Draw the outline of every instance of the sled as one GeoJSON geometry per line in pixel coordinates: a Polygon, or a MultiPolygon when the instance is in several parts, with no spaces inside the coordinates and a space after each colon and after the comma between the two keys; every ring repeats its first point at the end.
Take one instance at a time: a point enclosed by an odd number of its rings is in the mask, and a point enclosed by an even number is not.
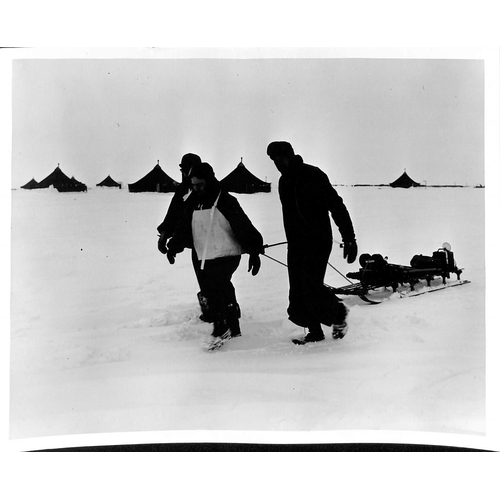
{"type": "Polygon", "coordinates": [[[365,253],[360,256],[359,261],[361,268],[356,272],[347,273],[347,277],[359,281],[342,287],[329,287],[338,295],[354,295],[366,302],[373,304],[378,304],[382,302],[368,295],[372,291],[383,289],[392,289],[392,293],[399,292],[401,297],[409,297],[440,290],[454,286],[470,283],[470,281],[460,279],[463,270],[457,267],[450,243],[443,243],[442,247],[433,252],[432,256],[416,255],[410,260],[410,266],[389,263],[381,254],[369,254],[365,253]],[[427,286],[416,291],[415,287],[424,280],[427,286]],[[456,275],[458,281],[448,282],[452,273],[456,275]],[[432,285],[436,279],[441,279],[440,285],[432,285]]]}
{"type": "MultiPolygon", "coordinates": [[[[388,296],[386,292],[389,288],[393,293],[398,292],[401,298],[416,296],[452,287],[470,283],[470,281],[460,279],[463,269],[457,267],[450,244],[445,242],[440,249],[433,252],[432,256],[416,255],[411,259],[409,266],[389,263],[381,254],[372,254],[364,253],[359,257],[360,269],[356,272],[349,273],[345,276],[329,263],[327,263],[350,283],[341,287],[334,287],[325,283],[325,287],[336,295],[355,296],[369,304],[379,304],[384,302],[372,294],[370,297],[370,292],[382,290],[382,295],[388,296]],[[456,274],[458,281],[448,282],[452,273],[456,274]],[[437,279],[442,279],[438,286],[432,283],[437,279]],[[425,280],[427,287],[422,287],[420,283],[425,280]],[[349,278],[355,279],[359,283],[353,282],[349,278]],[[419,284],[419,290],[414,289],[419,284]]],[[[286,264],[264,253],[267,258],[287,267],[286,264]]],[[[264,248],[286,244],[286,242],[269,245],[265,245],[264,248]]]]}

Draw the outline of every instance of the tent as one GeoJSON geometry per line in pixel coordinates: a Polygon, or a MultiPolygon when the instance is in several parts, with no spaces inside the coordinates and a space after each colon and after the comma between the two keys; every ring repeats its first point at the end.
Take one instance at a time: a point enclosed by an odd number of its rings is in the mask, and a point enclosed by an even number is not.
{"type": "Polygon", "coordinates": [[[129,191],[132,192],[162,192],[160,193],[174,192],[179,184],[178,182],[174,180],[165,173],[160,166],[158,161],[157,165],[147,174],[142,178],[136,182],[128,185],[129,191]]]}
{"type": "Polygon", "coordinates": [[[35,189],[39,187],[38,184],[38,183],[33,177],[33,179],[29,181],[29,182],[22,186],[20,187],[23,189],[35,189]]]}
{"type": "Polygon", "coordinates": [[[113,180],[109,174],[104,180],[97,184],[95,185],[98,187],[117,187],[121,189],[121,184],[113,180]]]}
{"type": "Polygon", "coordinates": [[[410,178],[406,172],[406,168],[404,172],[398,179],[397,178],[394,182],[390,183],[390,186],[396,188],[401,188],[418,187],[421,185],[410,178]]]}
{"type": "Polygon", "coordinates": [[[41,181],[35,186],[32,188],[47,188],[51,186],[55,187],[59,192],[70,192],[87,191],[87,186],[84,184],[76,180],[74,177],[70,178],[65,174],[63,173],[58,164],[56,168],[51,174],[41,181]]]}
{"type": "Polygon", "coordinates": [[[243,163],[243,157],[235,169],[220,181],[222,186],[228,191],[232,192],[249,194],[259,192],[271,192],[271,184],[261,180],[254,175],[247,169],[243,163]]]}
{"type": "Polygon", "coordinates": [[[70,180],[71,182],[70,184],[66,186],[58,187],[58,191],[75,191],[86,192],[87,190],[87,186],[83,183],[77,180],[72,176],[70,180]]]}

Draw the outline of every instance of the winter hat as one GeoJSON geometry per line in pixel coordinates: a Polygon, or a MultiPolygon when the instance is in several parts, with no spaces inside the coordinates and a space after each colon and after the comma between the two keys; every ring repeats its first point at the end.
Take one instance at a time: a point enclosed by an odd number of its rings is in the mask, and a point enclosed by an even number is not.
{"type": "Polygon", "coordinates": [[[293,148],[290,143],[283,141],[276,141],[269,144],[267,149],[267,153],[270,158],[273,159],[273,157],[277,156],[289,158],[293,158],[295,155],[293,148]]]}
{"type": "Polygon", "coordinates": [[[204,180],[215,178],[215,176],[212,166],[207,163],[203,162],[193,166],[189,172],[189,177],[196,177],[202,179],[206,179],[204,180]]]}
{"type": "Polygon", "coordinates": [[[189,171],[189,169],[195,165],[199,165],[201,163],[201,159],[198,155],[191,153],[187,153],[182,157],[181,162],[179,165],[184,172],[189,171]]]}

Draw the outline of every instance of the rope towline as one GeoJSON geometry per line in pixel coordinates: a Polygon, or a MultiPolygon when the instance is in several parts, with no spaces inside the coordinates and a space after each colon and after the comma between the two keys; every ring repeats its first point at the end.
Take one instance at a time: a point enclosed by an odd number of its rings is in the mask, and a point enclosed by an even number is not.
{"type": "MultiPolygon", "coordinates": [[[[282,242],[270,244],[266,244],[265,243],[264,248],[269,248],[277,246],[284,245],[288,243],[287,241],[284,241],[282,242]]],[[[338,242],[338,241],[334,239],[333,242],[343,248],[344,244],[342,242],[338,242]]]]}
{"type": "Polygon", "coordinates": [[[270,255],[264,254],[263,254],[264,256],[273,261],[279,264],[280,264],[285,267],[288,267],[287,264],[284,263],[280,261],[279,260],[269,256],[270,255]]]}
{"type": "Polygon", "coordinates": [[[281,242],[272,244],[267,244],[262,247],[266,248],[269,248],[277,246],[284,245],[288,243],[287,241],[283,241],[285,242],[281,242]]]}
{"type": "Polygon", "coordinates": [[[337,269],[329,262],[328,261],[328,265],[332,268],[347,281],[351,284],[353,284],[353,282],[349,279],[342,273],[337,269]]]}
{"type": "MultiPolygon", "coordinates": [[[[349,295],[356,295],[362,300],[370,304],[379,304],[380,302],[369,299],[366,295],[366,291],[361,284],[356,284],[351,281],[339,271],[329,262],[327,264],[331,267],[347,280],[351,284],[340,288],[334,287],[324,282],[324,286],[334,291],[334,293],[343,293],[349,295]]],[[[263,255],[269,259],[285,267],[288,267],[288,265],[275,258],[271,257],[264,253],[263,255]]],[[[264,246],[265,248],[268,246],[264,246]]]]}
{"type": "MultiPolygon", "coordinates": [[[[328,265],[331,267],[347,281],[351,284],[355,284],[350,280],[329,262],[328,261],[328,265]]],[[[269,259],[285,267],[289,266],[283,262],[268,255],[264,253],[263,255],[269,259]]],[[[280,244],[272,245],[264,245],[264,248],[269,248],[270,246],[274,246],[279,245],[284,243],[278,243],[280,244]]]]}

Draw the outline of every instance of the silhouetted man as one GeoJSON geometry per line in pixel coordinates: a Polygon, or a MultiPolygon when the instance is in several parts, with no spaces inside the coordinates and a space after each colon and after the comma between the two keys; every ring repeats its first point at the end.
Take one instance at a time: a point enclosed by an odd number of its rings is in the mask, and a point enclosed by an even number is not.
{"type": "MultiPolygon", "coordinates": [[[[167,243],[174,233],[176,227],[183,215],[185,201],[187,200],[192,190],[191,181],[189,175],[192,168],[201,164],[201,158],[197,155],[192,153],[188,153],[183,156],[179,165],[181,171],[182,179],[181,184],[177,187],[163,221],[157,228],[159,235],[158,248],[161,253],[167,254],[167,243]]],[[[200,289],[197,296],[202,312],[200,319],[207,322],[212,322],[213,320],[207,298],[203,296],[200,289]]],[[[200,288],[199,264],[193,248],[192,253],[192,259],[193,267],[200,288]]]]}
{"type": "Polygon", "coordinates": [[[344,257],[351,264],[357,257],[357,245],[352,222],[345,204],[331,184],[326,174],[318,168],[304,163],[302,157],[295,154],[291,145],[287,142],[272,142],[267,149],[267,153],[281,174],[278,190],[282,206],[284,227],[288,245],[289,305],[288,309],[289,319],[294,323],[307,329],[303,339],[292,339],[298,345],[325,339],[321,324],[331,326],[333,338],[342,338],[347,330],[347,308],[324,284],[324,278],[333,242],[330,214],[340,232],[344,245],[344,257]]]}

